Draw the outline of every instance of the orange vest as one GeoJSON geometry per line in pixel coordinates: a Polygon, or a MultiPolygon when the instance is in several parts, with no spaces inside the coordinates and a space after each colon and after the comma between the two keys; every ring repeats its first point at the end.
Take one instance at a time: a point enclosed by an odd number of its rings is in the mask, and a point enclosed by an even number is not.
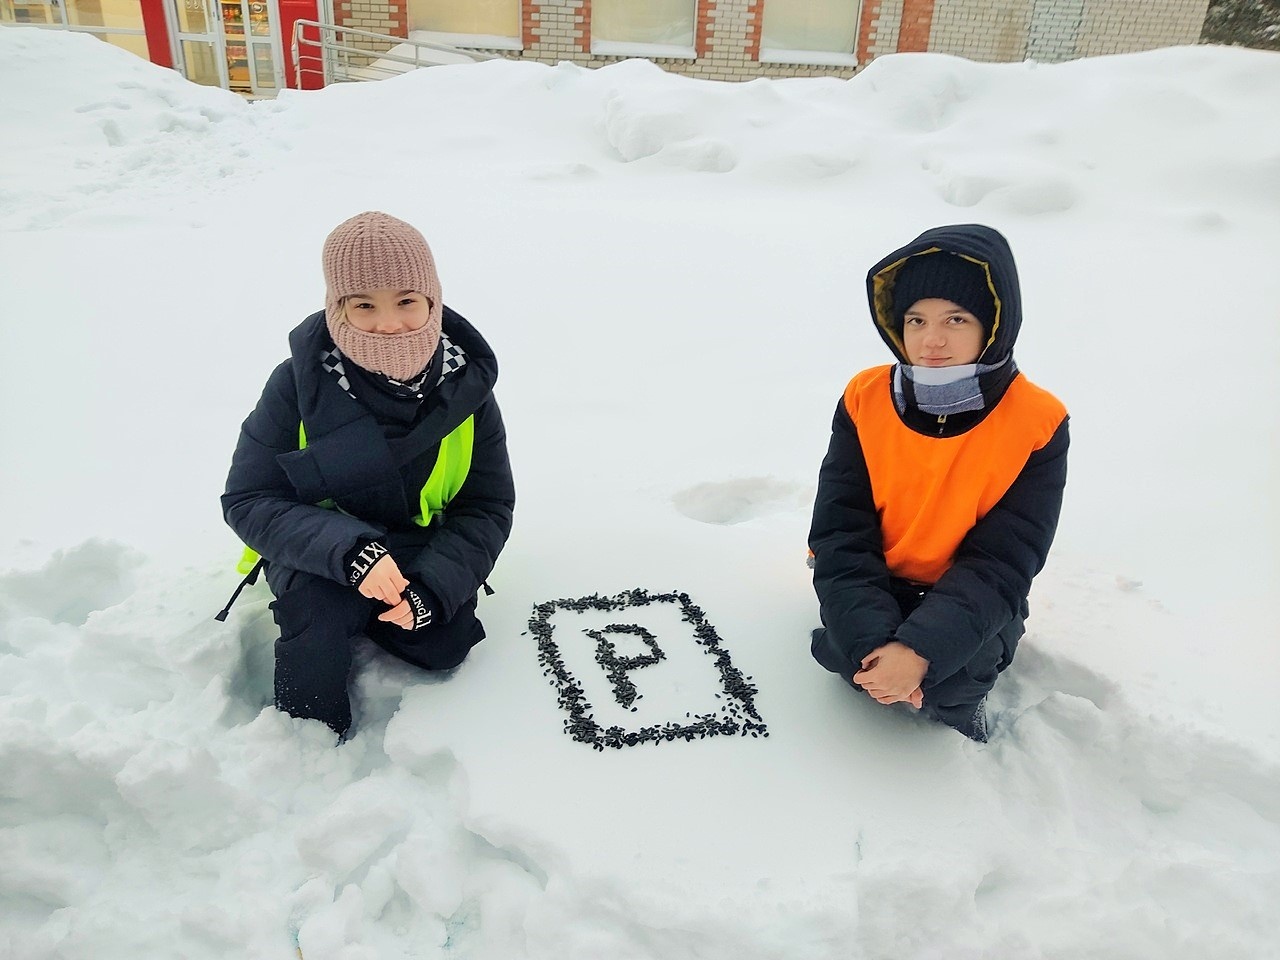
{"type": "Polygon", "coordinates": [[[893,404],[889,365],[866,369],[850,382],[844,394],[845,407],[858,432],[881,525],[885,557],[892,576],[932,585],[949,569],[962,540],[1005,494],[1025,465],[1030,455],[1047,444],[1068,413],[1055,397],[1018,374],[994,409],[974,429],[950,438],[925,436],[903,425],[893,404]]]}

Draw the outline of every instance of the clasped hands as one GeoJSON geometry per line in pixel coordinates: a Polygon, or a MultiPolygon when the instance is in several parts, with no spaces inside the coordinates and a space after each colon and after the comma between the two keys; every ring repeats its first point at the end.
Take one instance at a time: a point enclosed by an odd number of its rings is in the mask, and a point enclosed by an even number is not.
{"type": "Polygon", "coordinates": [[[393,623],[403,629],[409,630],[413,628],[414,618],[413,612],[408,602],[402,595],[409,582],[402,574],[393,557],[388,552],[374,563],[358,585],[359,592],[365,597],[383,602],[391,608],[378,616],[379,620],[393,623]]]}
{"type": "Polygon", "coordinates": [[[861,669],[851,679],[882,705],[906,701],[918,710],[923,706],[922,682],[930,663],[901,642],[891,641],[874,650],[861,660],[861,669]]]}

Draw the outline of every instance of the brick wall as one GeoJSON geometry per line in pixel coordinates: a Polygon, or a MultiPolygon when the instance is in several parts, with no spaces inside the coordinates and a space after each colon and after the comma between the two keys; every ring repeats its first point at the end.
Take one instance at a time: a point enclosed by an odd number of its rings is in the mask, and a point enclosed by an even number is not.
{"type": "Polygon", "coordinates": [[[898,52],[924,52],[928,50],[935,5],[935,0],[903,0],[899,33],[898,52]]]}
{"type": "Polygon", "coordinates": [[[590,0],[527,0],[522,6],[522,16],[527,26],[523,58],[552,63],[564,60],[582,63],[584,56],[589,56],[589,34],[590,0]]]}
{"type": "Polygon", "coordinates": [[[857,51],[859,63],[864,64],[881,55],[898,52],[899,48],[904,4],[903,0],[863,0],[861,12],[857,51]]]}
{"type": "MultiPolygon", "coordinates": [[[[1128,52],[1199,41],[1210,0],[861,0],[855,50],[858,67],[885,53],[920,51],[947,53],[979,61],[1006,62],[1031,58],[1049,63],[1089,55],[1128,52]]],[[[689,0],[696,4],[693,55],[689,57],[648,57],[670,72],[713,80],[742,81],[759,77],[852,76],[857,68],[850,63],[763,63],[759,61],[764,10],[769,0],[689,0]]],[[[511,0],[521,4],[521,51],[485,50],[500,56],[549,63],[567,61],[594,68],[626,58],[591,53],[592,0],[511,0]]],[[[407,35],[406,0],[334,0],[337,24],[400,36],[407,35]]],[[[822,61],[822,55],[798,58],[822,61]]]]}
{"type": "Polygon", "coordinates": [[[946,53],[986,62],[1011,62],[1026,59],[1032,13],[1030,0],[952,0],[935,4],[926,48],[931,52],[946,53]]]}
{"type": "Polygon", "coordinates": [[[1085,0],[1033,0],[1027,50],[1028,58],[1042,62],[1058,62],[1076,57],[1084,14],[1085,0]]]}
{"type": "MultiPolygon", "coordinates": [[[[407,36],[407,15],[403,0],[398,3],[389,3],[384,0],[333,0],[336,25],[392,36],[407,36]]],[[[342,38],[342,42],[363,49],[379,52],[389,49],[391,45],[371,38],[351,35],[342,38]]]]}
{"type": "MultiPolygon", "coordinates": [[[[759,77],[830,76],[852,76],[857,68],[849,66],[759,63],[763,4],[768,0],[696,0],[694,48],[695,58],[647,57],[669,72],[712,80],[743,81],[759,77]]],[[[484,50],[495,55],[551,63],[570,61],[585,67],[596,67],[625,60],[627,56],[591,54],[590,44],[590,0],[523,0],[522,11],[523,52],[484,50]]],[[[884,7],[898,8],[903,0],[884,0],[884,7]]]]}
{"type": "Polygon", "coordinates": [[[1198,42],[1208,9],[1208,0],[1165,0],[1159,3],[1136,3],[1129,0],[1086,0],[1078,52],[1081,57],[1139,51],[1160,47],[1198,42]]]}

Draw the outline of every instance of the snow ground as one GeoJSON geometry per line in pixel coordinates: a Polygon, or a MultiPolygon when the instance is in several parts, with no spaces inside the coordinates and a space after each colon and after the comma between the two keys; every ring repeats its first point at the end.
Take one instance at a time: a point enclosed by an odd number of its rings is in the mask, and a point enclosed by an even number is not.
{"type": "MultiPolygon", "coordinates": [[[[596,71],[494,61],[256,102],[201,88],[84,35],[0,28],[0,127],[12,148],[0,154],[0,282],[7,308],[0,451],[0,955],[5,958],[290,957],[295,935],[309,960],[427,958],[1268,958],[1280,935],[1280,658],[1272,599],[1280,578],[1280,457],[1270,417],[1279,400],[1280,213],[1280,55],[1204,46],[1055,65],[979,65],[933,54],[884,57],[854,79],[715,84],[672,77],[639,60],[596,71]],[[264,592],[247,593],[225,625],[210,619],[234,586],[235,545],[216,504],[237,430],[296,322],[320,304],[319,245],[333,224],[370,207],[416,222],[434,246],[447,296],[495,345],[520,499],[515,532],[481,608],[490,637],[452,677],[430,678],[362,648],[356,738],[334,750],[326,733],[269,708],[273,630],[264,592]],[[994,741],[986,747],[854,696],[806,653],[817,609],[802,561],[809,506],[833,408],[850,374],[886,359],[861,294],[865,267],[927,226],[976,219],[1005,231],[1020,261],[1026,309],[1019,364],[1073,411],[1068,504],[1018,661],[996,689],[994,741]],[[635,589],[688,592],[753,684],[768,738],[729,737],[598,752],[570,738],[528,625],[537,603],[635,589]]],[[[639,725],[715,709],[716,678],[677,617],[661,606],[626,615],[652,627],[671,657],[639,674],[637,714],[613,716],[583,633],[604,615],[557,613],[555,637],[603,717],[639,725]]]]}

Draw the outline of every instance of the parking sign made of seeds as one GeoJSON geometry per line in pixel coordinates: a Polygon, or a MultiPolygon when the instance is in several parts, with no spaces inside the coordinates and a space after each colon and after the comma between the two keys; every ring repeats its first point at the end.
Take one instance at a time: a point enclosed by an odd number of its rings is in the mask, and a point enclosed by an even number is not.
{"type": "Polygon", "coordinates": [[[719,735],[768,736],[767,728],[753,702],[758,688],[734,666],[728,650],[703,612],[686,594],[677,592],[652,594],[640,588],[609,597],[593,596],[544,602],[535,606],[529,632],[537,642],[539,662],[558,694],[559,705],[569,714],[564,722],[566,734],[599,750],[682,740],[691,741],[719,735]]]}

